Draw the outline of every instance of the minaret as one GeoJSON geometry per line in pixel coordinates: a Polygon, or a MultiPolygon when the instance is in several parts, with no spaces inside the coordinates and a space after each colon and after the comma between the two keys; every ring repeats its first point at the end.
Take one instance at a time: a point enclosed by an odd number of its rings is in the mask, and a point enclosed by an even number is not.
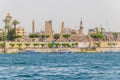
{"type": "Polygon", "coordinates": [[[10,13],[8,11],[6,18],[7,19],[9,20],[7,21],[11,21],[12,17],[10,13]]]}
{"type": "Polygon", "coordinates": [[[61,35],[64,34],[64,22],[62,22],[61,25],[61,32],[60,33],[61,35]]]}
{"type": "Polygon", "coordinates": [[[35,23],[33,19],[32,24],[32,34],[36,33],[35,32],[35,23]]]}
{"type": "Polygon", "coordinates": [[[60,36],[60,40],[62,40],[63,36],[64,33],[65,35],[65,29],[64,22],[62,22],[61,25],[61,29],[60,36]]]}
{"type": "Polygon", "coordinates": [[[81,18],[80,25],[80,32],[79,30],[80,35],[83,35],[83,23],[81,18]]]}
{"type": "Polygon", "coordinates": [[[9,32],[10,29],[12,17],[8,11],[6,18],[5,16],[6,22],[7,29],[9,32]]]}

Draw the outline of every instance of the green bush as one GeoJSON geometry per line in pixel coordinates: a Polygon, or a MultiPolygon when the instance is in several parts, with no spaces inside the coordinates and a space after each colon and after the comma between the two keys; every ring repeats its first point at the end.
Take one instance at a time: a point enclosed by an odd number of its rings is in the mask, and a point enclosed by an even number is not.
{"type": "Polygon", "coordinates": [[[18,47],[20,48],[22,45],[22,43],[17,43],[18,47]]]}
{"type": "Polygon", "coordinates": [[[42,43],[40,44],[42,47],[42,48],[46,45],[42,43]]]}
{"type": "Polygon", "coordinates": [[[48,47],[51,48],[53,48],[53,44],[52,43],[48,43],[48,47]]]}
{"type": "Polygon", "coordinates": [[[3,49],[5,47],[5,43],[0,43],[0,45],[3,49]]]}
{"type": "Polygon", "coordinates": [[[68,43],[62,43],[62,46],[65,47],[70,47],[72,46],[68,43]]]}
{"type": "Polygon", "coordinates": [[[55,44],[57,48],[60,47],[60,43],[57,43],[55,44]]]}
{"type": "Polygon", "coordinates": [[[30,46],[30,43],[25,43],[25,45],[26,47],[30,46]]]}
{"type": "Polygon", "coordinates": [[[15,43],[10,43],[9,45],[12,47],[16,46],[15,45],[15,43]]]}
{"type": "Polygon", "coordinates": [[[72,46],[78,46],[78,43],[72,43],[72,46]]]}
{"type": "Polygon", "coordinates": [[[33,43],[34,47],[37,46],[39,46],[39,43],[33,43]]]}

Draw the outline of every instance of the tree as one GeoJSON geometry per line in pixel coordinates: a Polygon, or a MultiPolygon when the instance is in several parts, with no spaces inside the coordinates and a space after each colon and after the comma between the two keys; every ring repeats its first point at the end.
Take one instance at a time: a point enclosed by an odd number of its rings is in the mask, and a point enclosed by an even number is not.
{"type": "Polygon", "coordinates": [[[15,30],[14,29],[10,29],[7,34],[7,39],[11,41],[14,41],[16,38],[15,30]]]}
{"type": "Polygon", "coordinates": [[[0,41],[4,40],[3,39],[3,35],[0,35],[0,41]]]}
{"type": "Polygon", "coordinates": [[[112,42],[114,43],[109,42],[108,45],[112,47],[116,45],[118,44],[116,43],[112,42]]]}
{"type": "Polygon", "coordinates": [[[39,43],[33,43],[33,45],[34,47],[39,46],[39,43]]]}
{"type": "Polygon", "coordinates": [[[12,23],[13,26],[14,24],[14,28],[11,27],[11,19],[6,18],[4,19],[5,25],[5,35],[6,33],[7,34],[7,40],[14,41],[16,38],[16,25],[20,23],[16,20],[15,19],[12,23]],[[7,29],[7,33],[6,32],[6,28],[7,29]]]}
{"type": "Polygon", "coordinates": [[[38,34],[30,34],[29,37],[32,38],[39,38],[41,36],[38,34]]]}
{"type": "Polygon", "coordinates": [[[96,33],[99,33],[99,30],[97,26],[95,29],[96,33]]]}
{"type": "Polygon", "coordinates": [[[16,33],[15,38],[22,38],[22,36],[17,34],[16,33]]]}
{"type": "Polygon", "coordinates": [[[96,45],[96,47],[100,47],[100,42],[93,43],[96,45]]]}
{"type": "Polygon", "coordinates": [[[91,34],[90,36],[96,40],[99,41],[99,40],[104,38],[103,34],[102,33],[98,33],[96,34],[91,34]]]}
{"type": "Polygon", "coordinates": [[[50,35],[45,35],[47,39],[48,37],[49,39],[50,35]]]}
{"type": "Polygon", "coordinates": [[[5,23],[5,30],[6,32],[6,28],[8,32],[11,28],[11,25],[9,24],[7,24],[11,21],[9,20],[6,18],[2,21],[5,23]]]}
{"type": "MultiPolygon", "coordinates": [[[[4,19],[5,25],[5,32],[3,33],[5,37],[7,37],[7,39],[7,40],[12,41],[13,41],[17,38],[16,37],[15,29],[13,28],[9,25],[8,24],[9,21],[6,19],[4,19]],[[8,32],[6,34],[6,28],[8,32]]],[[[5,39],[6,39],[6,38],[5,38],[5,39]]]]}
{"type": "Polygon", "coordinates": [[[41,35],[42,41],[44,41],[45,35],[43,34],[41,35]]]}
{"type": "Polygon", "coordinates": [[[28,47],[30,46],[30,43],[25,43],[25,46],[28,47]]]}
{"type": "Polygon", "coordinates": [[[0,43],[0,45],[3,49],[5,47],[5,43],[0,43]]]}
{"type": "Polygon", "coordinates": [[[117,40],[118,34],[117,32],[114,32],[112,33],[114,40],[117,40]]]}
{"type": "Polygon", "coordinates": [[[101,32],[102,33],[106,30],[102,27],[100,28],[101,32]]]}
{"type": "Polygon", "coordinates": [[[2,41],[2,37],[0,35],[0,41],[2,41]]]}
{"type": "Polygon", "coordinates": [[[54,39],[58,40],[60,38],[60,34],[54,34],[54,39]]]}
{"type": "Polygon", "coordinates": [[[15,30],[12,28],[8,31],[7,36],[7,40],[12,41],[13,41],[18,38],[22,38],[22,36],[15,33],[15,30]]]}
{"type": "Polygon", "coordinates": [[[70,36],[70,34],[65,34],[62,36],[68,40],[70,36]]]}
{"type": "Polygon", "coordinates": [[[60,43],[57,43],[55,44],[57,48],[60,47],[60,43]]]}
{"type": "Polygon", "coordinates": [[[51,48],[53,48],[53,44],[52,43],[48,43],[48,47],[51,48]]]}
{"type": "Polygon", "coordinates": [[[14,26],[15,34],[16,32],[16,27],[19,23],[19,21],[15,20],[13,20],[12,25],[14,26]]]}
{"type": "Polygon", "coordinates": [[[46,45],[42,43],[40,44],[42,47],[42,48],[46,45]]]}
{"type": "Polygon", "coordinates": [[[70,47],[72,46],[68,43],[62,43],[62,46],[65,47],[70,47]]]}
{"type": "Polygon", "coordinates": [[[17,34],[15,35],[15,39],[19,42],[22,37],[21,35],[17,34]]]}
{"type": "Polygon", "coordinates": [[[15,39],[16,34],[15,36],[15,30],[14,29],[10,29],[7,34],[7,40],[14,41],[15,39]]]}
{"type": "Polygon", "coordinates": [[[22,43],[17,43],[18,47],[20,48],[22,45],[22,43]]]}
{"type": "Polygon", "coordinates": [[[33,38],[32,39],[33,42],[33,39],[38,38],[41,36],[38,34],[31,34],[30,33],[29,38],[33,38]]]}
{"type": "Polygon", "coordinates": [[[44,34],[41,35],[42,40],[43,42],[45,38],[46,39],[50,37],[50,35],[44,34]]]}
{"type": "Polygon", "coordinates": [[[72,43],[72,47],[78,47],[78,43],[72,43]]]}
{"type": "Polygon", "coordinates": [[[10,45],[12,49],[15,45],[15,43],[11,43],[8,45],[10,45]]]}

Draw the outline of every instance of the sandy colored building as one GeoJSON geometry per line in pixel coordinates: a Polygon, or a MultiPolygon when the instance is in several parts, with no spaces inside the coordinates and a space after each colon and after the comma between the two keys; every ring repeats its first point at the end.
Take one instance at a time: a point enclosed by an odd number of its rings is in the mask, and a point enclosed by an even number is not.
{"type": "Polygon", "coordinates": [[[72,41],[79,41],[77,42],[82,41],[84,41],[85,38],[87,40],[88,37],[84,35],[83,30],[84,26],[83,28],[83,23],[81,18],[80,25],[79,29],[73,29],[66,27],[65,26],[63,21],[61,24],[61,33],[60,31],[61,36],[61,38],[60,36],[61,41],[69,41],[67,40],[72,41]],[[70,34],[70,36],[68,40],[63,37],[63,34],[70,34]]]}
{"type": "Polygon", "coordinates": [[[0,29],[0,35],[3,35],[4,30],[2,29],[0,29]]]}
{"type": "Polygon", "coordinates": [[[48,41],[52,41],[53,39],[53,34],[54,36],[53,32],[54,32],[52,28],[52,21],[50,20],[48,21],[46,21],[45,24],[45,34],[51,36],[47,39],[45,40],[48,41]]]}
{"type": "Polygon", "coordinates": [[[23,27],[17,27],[16,30],[16,34],[20,35],[22,37],[21,40],[23,41],[25,39],[26,33],[23,27]]]}

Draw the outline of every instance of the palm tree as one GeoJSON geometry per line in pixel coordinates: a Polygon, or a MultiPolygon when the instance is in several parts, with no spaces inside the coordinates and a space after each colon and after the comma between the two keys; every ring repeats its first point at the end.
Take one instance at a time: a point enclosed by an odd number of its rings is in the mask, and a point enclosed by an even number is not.
{"type": "Polygon", "coordinates": [[[8,20],[6,18],[2,21],[5,23],[5,28],[8,22],[8,20]]]}
{"type": "Polygon", "coordinates": [[[11,28],[7,33],[7,39],[11,41],[14,41],[17,37],[15,33],[15,30],[11,28]]]}
{"type": "Polygon", "coordinates": [[[10,19],[9,21],[6,17],[3,21],[5,24],[5,29],[7,29],[8,33],[11,28],[11,25],[8,23],[10,23],[10,19]]]}
{"type": "Polygon", "coordinates": [[[4,29],[5,27],[5,32],[3,32],[4,45],[4,52],[6,52],[6,29],[9,30],[9,28],[8,24],[9,20],[5,18],[3,21],[4,23],[5,21],[5,25],[4,29]]]}
{"type": "Polygon", "coordinates": [[[8,25],[8,20],[6,18],[2,21],[5,23],[5,32],[7,28],[8,31],[8,27],[7,23],[8,25]]]}
{"type": "Polygon", "coordinates": [[[102,27],[100,28],[101,32],[102,33],[106,30],[102,27]]]}
{"type": "Polygon", "coordinates": [[[16,27],[19,23],[19,21],[15,20],[13,20],[12,24],[14,27],[15,33],[16,31],[16,27]]]}
{"type": "Polygon", "coordinates": [[[95,28],[96,33],[100,32],[99,31],[98,27],[95,28]]]}

